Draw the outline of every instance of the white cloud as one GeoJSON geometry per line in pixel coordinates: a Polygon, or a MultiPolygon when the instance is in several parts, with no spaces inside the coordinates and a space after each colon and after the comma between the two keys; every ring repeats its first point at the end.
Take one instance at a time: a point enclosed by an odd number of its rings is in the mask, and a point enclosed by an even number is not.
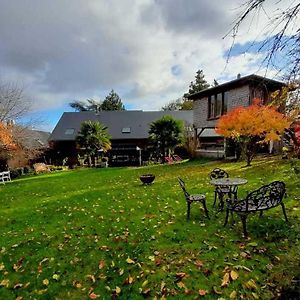
{"type": "MultiPolygon", "coordinates": [[[[239,0],[224,1],[144,0],[101,1],[97,0],[72,0],[72,6],[68,0],[46,0],[42,1],[28,0],[20,2],[5,0],[0,0],[0,40],[5,42],[0,43],[0,75],[11,80],[20,80],[27,86],[27,90],[35,102],[34,109],[41,110],[61,107],[72,100],[89,98],[97,95],[103,98],[112,87],[119,93],[125,103],[130,104],[137,109],[153,110],[161,108],[166,102],[179,97],[185,92],[198,69],[203,69],[208,81],[212,82],[214,78],[233,78],[238,73],[246,75],[257,71],[260,55],[251,54],[238,56],[231,59],[225,70],[226,62],[225,52],[229,49],[231,40],[221,38],[230,28],[237,12],[234,8],[239,6],[239,0]]],[[[251,31],[241,31],[241,43],[247,42],[257,36],[257,31],[252,27],[251,31]]]]}

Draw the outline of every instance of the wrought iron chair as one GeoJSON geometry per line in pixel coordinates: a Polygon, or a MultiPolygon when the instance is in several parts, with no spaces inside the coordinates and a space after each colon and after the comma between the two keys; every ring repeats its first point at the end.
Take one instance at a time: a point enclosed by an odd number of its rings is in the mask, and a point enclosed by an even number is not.
{"type": "Polygon", "coordinates": [[[285,182],[279,181],[275,181],[267,185],[265,185],[258,189],[252,192],[243,200],[235,202],[230,201],[226,201],[227,207],[226,212],[226,216],[224,226],[226,226],[228,222],[229,212],[233,212],[237,213],[240,217],[243,225],[243,233],[246,238],[248,235],[246,227],[246,220],[249,214],[253,212],[260,212],[260,215],[262,215],[263,211],[281,205],[285,220],[288,222],[284,204],[283,202],[283,198],[286,194],[285,182]]]}
{"type": "MultiPolygon", "coordinates": [[[[238,187],[236,186],[232,187],[226,186],[217,186],[215,187],[214,196],[214,201],[213,206],[214,208],[218,197],[221,204],[222,202],[223,204],[223,199],[225,195],[228,195],[230,199],[233,194],[236,200],[237,198],[237,191],[238,187]]],[[[229,176],[229,174],[224,170],[219,168],[215,168],[210,174],[210,178],[211,180],[215,179],[228,178],[229,176]]],[[[221,207],[221,210],[223,210],[223,207],[221,207]]]]}
{"type": "Polygon", "coordinates": [[[191,219],[190,218],[190,209],[191,203],[196,202],[201,202],[203,206],[205,213],[206,217],[209,219],[210,219],[206,205],[206,199],[205,195],[199,194],[190,195],[187,191],[185,184],[185,182],[180,178],[178,178],[179,183],[182,189],[186,199],[187,205],[187,220],[191,219]]]}

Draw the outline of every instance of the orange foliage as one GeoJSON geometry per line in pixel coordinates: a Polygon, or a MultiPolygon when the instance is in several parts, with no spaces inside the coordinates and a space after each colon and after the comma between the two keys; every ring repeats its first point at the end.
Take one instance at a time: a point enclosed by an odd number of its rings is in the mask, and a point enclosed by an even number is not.
{"type": "Polygon", "coordinates": [[[281,135],[284,131],[284,129],[289,127],[291,123],[285,116],[277,111],[275,107],[260,105],[260,99],[255,99],[252,105],[245,107],[238,107],[232,110],[218,120],[216,127],[216,132],[221,135],[227,138],[232,138],[237,140],[241,138],[250,137],[248,138],[259,137],[264,142],[279,140],[281,135]]]}
{"type": "Polygon", "coordinates": [[[16,148],[16,147],[14,143],[11,130],[8,126],[0,122],[0,146],[6,149],[12,150],[16,148]]]}

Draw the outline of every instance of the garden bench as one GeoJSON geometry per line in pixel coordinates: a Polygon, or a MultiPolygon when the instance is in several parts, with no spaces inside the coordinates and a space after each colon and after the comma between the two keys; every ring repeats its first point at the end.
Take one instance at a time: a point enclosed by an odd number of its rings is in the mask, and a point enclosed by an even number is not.
{"type": "Polygon", "coordinates": [[[229,212],[233,212],[237,213],[240,217],[243,225],[243,233],[246,238],[248,235],[246,227],[246,219],[250,213],[260,212],[260,216],[262,216],[264,210],[267,210],[275,207],[281,205],[282,209],[286,222],[288,222],[287,216],[285,211],[285,207],[283,202],[283,198],[286,193],[285,183],[281,181],[275,181],[271,183],[263,186],[247,195],[247,197],[243,200],[237,201],[233,201],[229,198],[226,202],[227,206],[226,212],[226,216],[224,226],[228,223],[229,212]]]}
{"type": "Polygon", "coordinates": [[[11,171],[2,171],[4,172],[0,172],[0,180],[4,185],[5,181],[11,181],[10,172],[11,171]]]}
{"type": "Polygon", "coordinates": [[[202,204],[207,218],[210,219],[208,213],[208,211],[206,205],[206,199],[205,195],[199,194],[190,195],[187,191],[186,189],[185,182],[180,178],[178,178],[179,183],[182,189],[186,199],[187,205],[187,218],[189,221],[190,217],[190,207],[191,203],[196,202],[201,202],[202,204]]]}

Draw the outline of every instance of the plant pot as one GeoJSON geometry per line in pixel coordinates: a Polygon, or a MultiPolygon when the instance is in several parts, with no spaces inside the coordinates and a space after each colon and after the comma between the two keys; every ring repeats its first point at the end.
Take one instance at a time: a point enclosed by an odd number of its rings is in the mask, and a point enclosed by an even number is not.
{"type": "Polygon", "coordinates": [[[155,177],[155,175],[151,174],[145,174],[140,176],[140,180],[141,180],[143,184],[150,184],[154,181],[155,177]]]}

